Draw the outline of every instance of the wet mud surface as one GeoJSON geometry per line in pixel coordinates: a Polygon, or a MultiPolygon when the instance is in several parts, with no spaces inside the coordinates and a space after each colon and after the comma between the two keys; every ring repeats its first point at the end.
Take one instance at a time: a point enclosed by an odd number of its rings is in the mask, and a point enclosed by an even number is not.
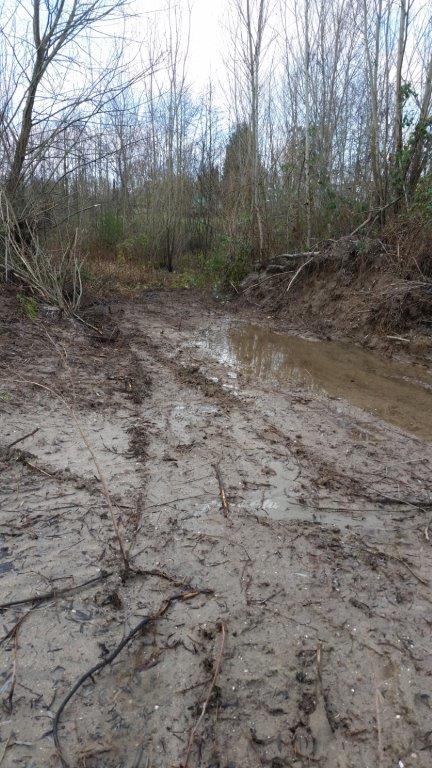
{"type": "Polygon", "coordinates": [[[323,391],[333,396],[341,397],[390,423],[431,441],[432,437],[432,377],[430,369],[426,364],[410,363],[392,360],[350,344],[308,339],[272,330],[262,325],[242,321],[236,322],[228,319],[223,330],[216,337],[213,330],[202,343],[204,348],[237,371],[249,376],[252,382],[270,382],[289,387],[296,383],[307,391],[316,392],[323,391]]]}
{"type": "Polygon", "coordinates": [[[113,304],[85,317],[89,325],[16,318],[8,298],[0,311],[0,470],[1,702],[0,765],[38,768],[60,766],[151,768],[246,768],[319,765],[328,768],[427,767],[432,761],[431,543],[432,529],[429,370],[368,357],[355,366],[356,348],[346,354],[312,342],[275,339],[258,324],[245,328],[238,319],[231,323],[223,308],[184,294],[150,293],[136,303],[113,304]],[[77,681],[96,665],[101,667],[85,679],[63,708],[63,703],[77,681]]]}

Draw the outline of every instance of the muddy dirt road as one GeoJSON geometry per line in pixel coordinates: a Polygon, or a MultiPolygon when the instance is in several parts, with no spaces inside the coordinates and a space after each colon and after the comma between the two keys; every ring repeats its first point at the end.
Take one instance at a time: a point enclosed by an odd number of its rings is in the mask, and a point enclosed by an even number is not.
{"type": "Polygon", "coordinates": [[[432,606],[431,377],[426,367],[389,362],[365,352],[281,337],[241,318],[231,320],[223,308],[186,294],[150,293],[139,302],[113,305],[86,315],[87,326],[42,318],[33,323],[16,317],[12,297],[6,298],[0,311],[1,509],[0,515],[1,667],[0,766],[43,768],[64,765],[87,768],[236,768],[324,766],[328,768],[425,768],[432,764],[432,606]]]}

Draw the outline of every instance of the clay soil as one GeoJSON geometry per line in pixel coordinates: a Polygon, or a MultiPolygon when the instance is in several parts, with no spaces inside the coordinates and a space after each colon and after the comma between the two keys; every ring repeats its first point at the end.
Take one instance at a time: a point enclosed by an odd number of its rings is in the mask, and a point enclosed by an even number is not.
{"type": "Polygon", "coordinates": [[[432,286],[430,262],[431,248],[427,239],[422,243],[421,230],[409,245],[405,242],[403,253],[396,252],[394,244],[385,246],[380,240],[360,241],[345,239],[324,247],[321,254],[315,258],[290,261],[282,256],[275,259],[276,264],[247,277],[238,298],[243,307],[251,306],[257,311],[272,315],[279,324],[284,323],[302,333],[312,331],[323,339],[351,339],[364,346],[388,350],[395,349],[419,358],[432,355],[432,286]],[[367,245],[369,250],[365,254],[360,248],[367,245]]]}
{"type": "Polygon", "coordinates": [[[150,292],[139,299],[89,308],[83,316],[87,324],[41,315],[34,321],[18,315],[13,294],[0,296],[0,379],[1,469],[0,504],[1,667],[0,766],[110,768],[310,768],[427,768],[432,763],[432,596],[431,585],[432,543],[431,444],[384,422],[344,400],[288,382],[280,388],[239,373],[238,378],[199,341],[219,334],[227,309],[188,293],[150,292]],[[100,668],[84,680],[63,707],[77,681],[97,664],[100,668]]]}

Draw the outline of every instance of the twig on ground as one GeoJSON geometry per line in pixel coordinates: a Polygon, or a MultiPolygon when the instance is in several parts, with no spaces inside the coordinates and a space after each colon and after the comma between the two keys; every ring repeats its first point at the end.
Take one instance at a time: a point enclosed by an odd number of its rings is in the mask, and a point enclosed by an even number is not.
{"type": "Polygon", "coordinates": [[[149,510],[160,508],[166,506],[170,506],[176,503],[188,500],[201,499],[205,496],[210,496],[213,494],[209,491],[205,491],[205,492],[197,494],[181,497],[149,505],[142,508],[141,511],[143,513],[149,510]]]}
{"type": "Polygon", "coordinates": [[[38,607],[38,605],[34,606],[25,613],[20,618],[8,632],[1,638],[0,642],[0,646],[12,637],[14,637],[26,619],[34,609],[38,607]]]}
{"type": "Polygon", "coordinates": [[[384,755],[382,733],[381,710],[382,695],[376,683],[375,686],[375,703],[376,713],[377,729],[378,751],[379,768],[381,768],[384,764],[384,755]]]}
{"type": "MultiPolygon", "coordinates": [[[[42,603],[85,588],[90,587],[109,578],[114,575],[114,571],[103,571],[100,575],[75,586],[66,587],[56,590],[11,601],[0,604],[0,611],[16,606],[31,604],[35,607],[42,603]]],[[[176,586],[187,588],[194,590],[195,588],[184,580],[179,579],[159,569],[144,569],[131,567],[120,575],[124,583],[129,578],[135,576],[155,576],[170,582],[176,586]]],[[[11,634],[11,632],[0,641],[0,644],[6,640],[11,634]]]]}
{"type": "Polygon", "coordinates": [[[127,576],[141,575],[142,576],[155,576],[170,582],[175,586],[193,589],[195,588],[184,580],[181,580],[176,577],[172,576],[164,571],[157,569],[147,569],[135,568],[131,566],[128,574],[124,574],[127,576]]]}
{"type": "MultiPolygon", "coordinates": [[[[416,573],[405,560],[395,555],[386,552],[382,550],[369,547],[365,544],[361,545],[357,545],[357,549],[358,548],[370,554],[381,556],[387,559],[395,561],[403,565],[411,574],[418,582],[426,586],[430,586],[429,581],[425,579],[416,573]]],[[[355,546],[349,545],[345,545],[351,548],[356,548],[355,546]]]]}
{"type": "Polygon", "coordinates": [[[395,555],[386,553],[379,550],[375,550],[380,554],[382,554],[389,559],[393,560],[403,565],[411,574],[418,582],[426,586],[430,586],[429,581],[418,575],[410,566],[406,561],[400,558],[395,555]]]}
{"type": "Polygon", "coordinates": [[[20,456],[18,460],[22,462],[23,464],[47,477],[54,478],[56,477],[56,475],[52,473],[50,473],[34,464],[27,459],[23,452],[20,452],[20,456]]]}
{"type": "Polygon", "coordinates": [[[34,436],[39,430],[39,426],[32,431],[15,440],[15,441],[6,446],[4,450],[5,453],[9,452],[14,446],[30,437],[34,436]]]}
{"type": "Polygon", "coordinates": [[[77,585],[47,592],[40,595],[34,595],[0,604],[0,611],[15,606],[30,604],[36,605],[43,602],[60,597],[65,594],[70,594],[70,593],[98,583],[110,577],[114,573],[103,571],[100,575],[77,585]]]}
{"type": "Polygon", "coordinates": [[[73,317],[83,324],[84,325],[97,333],[101,336],[103,335],[102,331],[95,326],[90,323],[86,321],[79,315],[75,313],[73,313],[73,317]]]}
{"type": "Polygon", "coordinates": [[[13,709],[13,697],[15,688],[16,678],[17,659],[18,649],[18,633],[22,622],[20,622],[14,627],[13,638],[14,642],[13,647],[13,665],[11,681],[10,687],[7,699],[7,707],[10,714],[12,713],[13,709]]]}
{"type": "Polygon", "coordinates": [[[214,467],[219,486],[219,490],[223,509],[225,518],[229,516],[230,510],[228,499],[225,489],[219,466],[215,464],[214,467]]]}
{"type": "Polygon", "coordinates": [[[144,617],[112,651],[90,669],[81,676],[64,698],[56,712],[53,722],[53,726],[52,733],[55,745],[63,768],[68,768],[68,764],[64,757],[61,747],[59,738],[58,729],[62,713],[71,699],[87,680],[107,666],[111,664],[120,653],[130,642],[133,638],[137,635],[147,626],[164,615],[173,603],[179,601],[183,602],[192,599],[200,594],[211,594],[211,590],[203,590],[188,592],[176,593],[167,600],[157,612],[144,617]]]}
{"type": "Polygon", "coordinates": [[[0,758],[0,765],[2,764],[4,759],[12,737],[12,735],[10,734],[7,739],[4,746],[2,754],[0,758]]]}
{"type": "MultiPolygon", "coordinates": [[[[137,754],[133,764],[132,768],[141,768],[142,764],[142,760],[144,753],[144,744],[142,744],[139,748],[137,752],[137,754]]],[[[147,758],[146,764],[146,768],[148,768],[149,764],[149,758],[147,758]]]]}
{"type": "Polygon", "coordinates": [[[220,625],[221,633],[221,641],[219,653],[216,662],[213,677],[210,684],[205,701],[202,706],[200,715],[195,725],[192,729],[189,736],[186,754],[183,768],[188,768],[189,760],[197,731],[205,715],[219,674],[222,661],[225,643],[226,633],[225,625],[221,621],[220,625]]]}

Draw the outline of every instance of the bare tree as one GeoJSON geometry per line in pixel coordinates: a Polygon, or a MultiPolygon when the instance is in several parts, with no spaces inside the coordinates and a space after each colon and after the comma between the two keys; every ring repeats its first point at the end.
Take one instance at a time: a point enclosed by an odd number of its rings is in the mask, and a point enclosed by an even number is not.
{"type": "Polygon", "coordinates": [[[7,222],[13,221],[39,254],[44,250],[35,245],[33,221],[37,222],[42,237],[54,239],[51,227],[60,223],[62,240],[69,224],[78,225],[88,247],[148,259],[173,270],[184,255],[197,251],[227,253],[231,263],[247,264],[253,254],[263,261],[273,250],[310,247],[314,240],[350,233],[371,213],[370,222],[397,214],[397,204],[409,210],[418,200],[417,190],[426,190],[431,166],[432,123],[431,118],[432,85],[431,20],[424,0],[257,0],[230,0],[226,69],[222,72],[228,102],[225,116],[214,77],[204,96],[196,91],[189,75],[190,9],[171,2],[146,24],[141,47],[135,39],[129,46],[127,0],[0,0],[3,23],[0,33],[0,185],[9,204],[7,222]]]}
{"type": "Polygon", "coordinates": [[[11,200],[15,199],[18,191],[33,174],[43,159],[46,150],[60,133],[78,120],[88,119],[100,111],[112,95],[109,85],[114,71],[121,67],[122,55],[121,46],[117,46],[113,59],[106,68],[90,67],[91,57],[90,42],[85,40],[85,33],[95,34],[98,27],[105,21],[123,13],[127,0],[32,0],[29,21],[24,18],[18,23],[25,29],[3,28],[2,35],[7,37],[14,79],[2,109],[4,144],[7,148],[8,160],[4,181],[5,190],[11,200]],[[74,85],[68,73],[78,46],[81,52],[86,45],[84,58],[87,64],[87,74],[77,75],[78,85],[74,85]],[[70,96],[58,82],[66,78],[69,82],[70,96]]]}
{"type": "Polygon", "coordinates": [[[304,38],[305,54],[304,58],[305,102],[305,168],[306,190],[306,247],[309,251],[311,240],[311,194],[310,171],[310,132],[311,128],[310,123],[310,27],[309,23],[310,9],[310,4],[309,0],[305,0],[304,13],[304,38]]]}
{"type": "Polygon", "coordinates": [[[234,69],[243,79],[244,87],[242,95],[248,123],[250,127],[250,139],[251,205],[252,219],[257,232],[258,240],[258,254],[261,259],[264,251],[264,237],[260,193],[260,104],[263,82],[262,67],[267,48],[265,34],[268,24],[270,4],[268,0],[233,0],[233,6],[235,14],[232,35],[234,42],[234,60],[232,64],[234,69]]]}

